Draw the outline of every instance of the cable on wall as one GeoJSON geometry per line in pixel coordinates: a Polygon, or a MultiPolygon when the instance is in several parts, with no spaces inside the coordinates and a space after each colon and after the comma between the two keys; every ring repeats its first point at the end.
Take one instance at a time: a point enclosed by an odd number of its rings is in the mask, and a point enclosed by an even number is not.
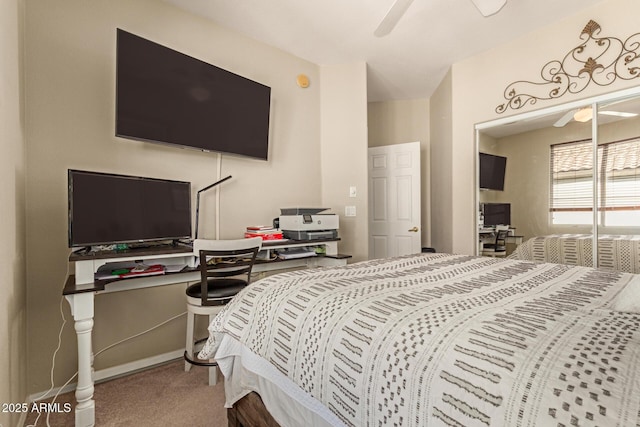
{"type": "MultiPolygon", "coordinates": [[[[187,312],[185,311],[143,331],[106,346],[94,354],[94,358],[98,356],[102,353],[116,346],[135,338],[139,337],[160,327],[187,314],[187,312]]],[[[54,396],[51,403],[54,403],[63,389],[77,376],[78,372],[76,371],[58,390],[54,396]]],[[[33,424],[28,425],[27,427],[36,427],[38,421],[42,412],[39,412],[38,416],[33,424]]],[[[35,400],[40,400],[53,390],[53,381],[52,383],[52,387],[45,393],[35,400]]],[[[50,412],[47,412],[47,426],[51,427],[49,421],[50,412]]],[[[52,382],[53,380],[53,372],[54,364],[51,371],[52,382]]],[[[61,336],[62,327],[59,334],[61,336]]]]}
{"type": "MultiPolygon", "coordinates": [[[[54,377],[55,365],[55,361],[57,354],[61,347],[62,337],[62,333],[67,322],[67,320],[64,314],[63,303],[65,298],[66,297],[62,296],[59,305],[60,315],[62,319],[62,323],[58,335],[58,340],[56,348],[53,353],[52,357],[50,375],[50,388],[45,392],[41,395],[32,401],[37,401],[42,399],[49,394],[53,390],[55,386],[54,377]]],[[[43,412],[38,412],[38,415],[33,425],[35,427],[42,413],[43,412]]],[[[69,277],[69,262],[67,262],[67,265],[65,277],[69,277]]],[[[77,371],[67,383],[63,387],[67,385],[70,380],[77,375],[77,371]]],[[[49,425],[48,418],[47,414],[47,425],[49,425]]],[[[31,425],[27,427],[32,427],[31,425]]]]}
{"type": "MultiPolygon", "coordinates": [[[[216,215],[215,224],[215,240],[218,240],[220,235],[220,188],[216,188],[215,201],[216,199],[215,217],[216,215]]],[[[217,180],[221,180],[222,171],[221,173],[222,165],[222,154],[218,152],[217,159],[217,180]]]]}
{"type": "MultiPolygon", "coordinates": [[[[55,369],[55,361],[57,354],[61,347],[63,330],[67,322],[66,316],[64,314],[63,303],[66,298],[62,295],[59,306],[62,323],[58,335],[58,340],[56,348],[53,353],[52,357],[50,375],[50,388],[39,396],[33,399],[32,403],[46,398],[52,392],[55,387],[54,375],[55,369]]],[[[104,347],[93,355],[94,358],[106,351],[116,346],[135,338],[139,337],[187,314],[185,311],[147,329],[104,347]]],[[[77,376],[78,372],[76,371],[58,390],[54,395],[51,403],[54,403],[63,389],[77,376]]],[[[26,425],[28,427],[36,427],[42,413],[40,410],[33,424],[26,425]]],[[[46,422],[48,427],[50,427],[50,412],[47,412],[46,422]]],[[[65,277],[69,276],[69,262],[67,266],[65,277]]],[[[28,406],[30,402],[26,402],[28,406]]]]}

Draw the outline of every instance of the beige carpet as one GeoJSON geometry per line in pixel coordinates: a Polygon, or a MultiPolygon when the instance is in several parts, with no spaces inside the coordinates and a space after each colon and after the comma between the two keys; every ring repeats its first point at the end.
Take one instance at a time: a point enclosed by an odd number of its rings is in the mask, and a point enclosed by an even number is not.
{"type": "MultiPolygon", "coordinates": [[[[224,406],[224,388],[221,375],[219,374],[219,383],[212,387],[207,385],[207,368],[193,366],[190,372],[184,372],[184,362],[180,360],[124,377],[95,385],[94,398],[96,402],[96,426],[205,426],[222,427],[227,425],[226,410],[224,406]]],[[[49,418],[49,425],[53,427],[72,427],[74,423],[74,411],[67,413],[52,413],[49,418]]],[[[59,395],[57,402],[69,402],[75,406],[74,392],[59,395]]],[[[37,414],[32,412],[27,419],[25,426],[34,425],[37,414]]],[[[36,426],[48,426],[44,412],[38,421],[36,426]]]]}

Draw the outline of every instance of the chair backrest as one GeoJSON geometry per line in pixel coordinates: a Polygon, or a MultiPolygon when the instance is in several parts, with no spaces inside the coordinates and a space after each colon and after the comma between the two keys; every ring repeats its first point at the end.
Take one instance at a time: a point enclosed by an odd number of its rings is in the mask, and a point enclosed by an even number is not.
{"type": "Polygon", "coordinates": [[[509,232],[508,228],[506,229],[496,229],[496,233],[495,248],[496,251],[501,251],[505,250],[506,252],[506,239],[508,236],[509,232]]]}
{"type": "Polygon", "coordinates": [[[200,250],[208,250],[212,251],[219,250],[236,250],[249,249],[254,247],[261,248],[262,242],[262,237],[255,237],[253,238],[234,239],[226,240],[220,240],[198,239],[194,240],[193,245],[193,249],[194,255],[198,256],[200,250]]]}
{"type": "Polygon", "coordinates": [[[212,279],[221,279],[233,276],[246,276],[246,284],[250,283],[252,268],[255,262],[257,254],[261,248],[262,240],[261,236],[254,238],[229,240],[214,240],[196,239],[193,244],[194,252],[199,257],[199,268],[201,275],[201,302],[202,306],[211,305],[207,299],[208,282],[212,279]]]}

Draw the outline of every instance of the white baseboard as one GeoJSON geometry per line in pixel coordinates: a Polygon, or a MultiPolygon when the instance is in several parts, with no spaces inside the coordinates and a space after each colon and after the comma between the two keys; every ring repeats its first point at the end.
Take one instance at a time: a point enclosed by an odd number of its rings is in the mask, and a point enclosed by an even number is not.
{"type": "Polygon", "coordinates": [[[171,361],[182,358],[184,353],[184,349],[181,349],[159,355],[153,356],[113,367],[100,370],[94,372],[94,381],[97,383],[112,379],[129,374],[171,361]]]}
{"type": "MultiPolygon", "coordinates": [[[[151,367],[182,358],[184,353],[183,349],[182,349],[146,358],[116,366],[99,370],[93,373],[94,382],[97,383],[113,379],[139,371],[147,369],[151,367]]],[[[60,394],[69,392],[75,390],[77,383],[73,382],[63,387],[57,387],[47,392],[44,391],[27,396],[27,403],[31,403],[37,400],[43,400],[54,396],[59,393],[60,394]]]]}

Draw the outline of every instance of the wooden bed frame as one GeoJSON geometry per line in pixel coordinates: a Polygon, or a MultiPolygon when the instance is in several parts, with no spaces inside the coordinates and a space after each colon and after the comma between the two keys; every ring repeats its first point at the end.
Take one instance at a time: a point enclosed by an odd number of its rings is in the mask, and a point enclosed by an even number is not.
{"type": "Polygon", "coordinates": [[[232,408],[227,409],[228,427],[281,427],[267,410],[258,394],[253,391],[235,403],[232,408]]]}

